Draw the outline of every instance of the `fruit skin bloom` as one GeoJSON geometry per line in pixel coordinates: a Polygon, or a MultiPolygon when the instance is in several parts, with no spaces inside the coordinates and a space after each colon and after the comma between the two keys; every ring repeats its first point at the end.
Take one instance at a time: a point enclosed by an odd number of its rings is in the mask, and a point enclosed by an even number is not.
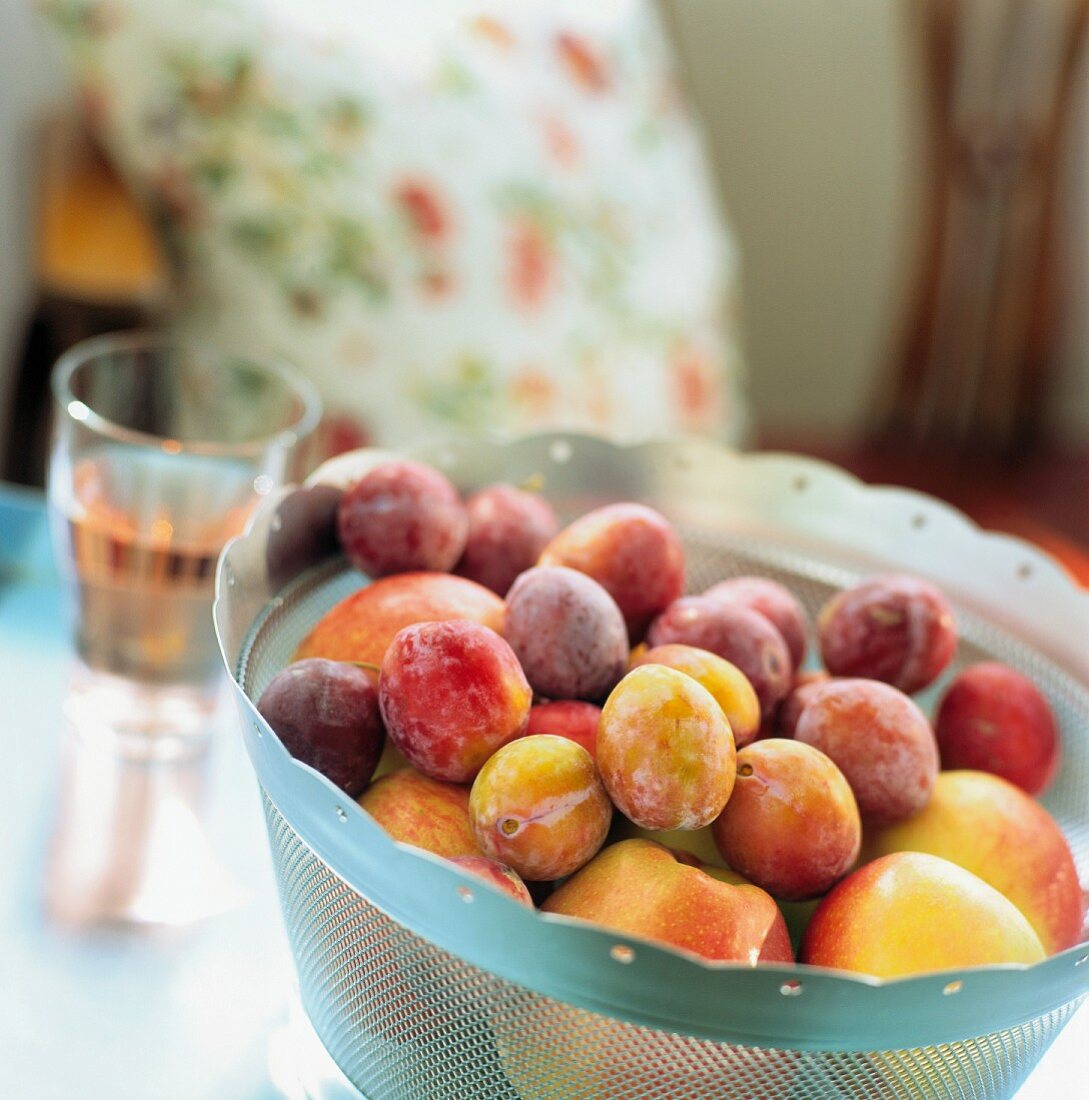
{"type": "Polygon", "coordinates": [[[473,494],[465,501],[469,520],[469,530],[465,550],[456,568],[457,573],[487,587],[501,596],[505,595],[519,575],[535,565],[544,547],[560,527],[552,507],[542,496],[505,484],[496,484],[473,494]]]}
{"type": "Polygon", "coordinates": [[[464,552],[469,526],[468,515],[453,485],[439,472],[418,462],[394,461],[373,468],[345,492],[337,512],[337,529],[342,548],[354,566],[372,577],[419,570],[449,572],[464,552]]]}
{"type": "Polygon", "coordinates": [[[399,631],[387,650],[381,665],[379,702],[389,737],[412,765],[431,778],[457,783],[469,783],[496,749],[524,733],[532,701],[532,691],[511,648],[496,632],[469,620],[418,623],[399,631]]]}
{"type": "Polygon", "coordinates": [[[568,876],[588,862],[600,849],[608,834],[613,808],[588,751],[569,739],[546,734],[525,737],[503,746],[485,763],[473,784],[470,799],[470,815],[477,840],[486,855],[507,864],[529,881],[550,881],[568,876]]]}
{"type": "Polygon", "coordinates": [[[790,689],[794,670],[787,645],[779,631],[765,616],[743,605],[705,595],[683,597],[674,601],[651,625],[647,635],[647,644],[653,647],[670,644],[682,644],[712,652],[739,668],[753,687],[759,700],[762,717],[767,720],[790,689]]]}
{"type": "Polygon", "coordinates": [[[956,650],[957,634],[953,612],[942,593],[934,585],[909,575],[893,574],[873,578],[836,595],[824,606],[818,617],[818,633],[822,658],[830,675],[873,679],[887,683],[910,695],[930,685],[950,663],[956,650]]]}
{"type": "Polygon", "coordinates": [[[317,658],[296,661],[276,674],[258,700],[258,709],[291,755],[312,767],[354,798],[364,789],[375,771],[385,742],[385,731],[380,717],[377,690],[370,676],[356,665],[317,658]]]}
{"type": "Polygon", "coordinates": [[[532,687],[540,695],[548,699],[597,701],[605,697],[624,673],[629,655],[628,635],[619,607],[601,585],[576,570],[560,567],[535,567],[522,574],[507,593],[504,635],[515,652],[532,687]]]}
{"type": "Polygon", "coordinates": [[[665,666],[643,665],[630,672],[613,691],[603,709],[597,739],[597,761],[602,780],[615,806],[632,822],[647,829],[698,829],[713,822],[726,804],[735,785],[736,749],[728,721],[714,697],[693,678],[665,666]]]}
{"type": "Polygon", "coordinates": [[[905,819],[922,810],[930,799],[939,771],[937,745],[928,720],[913,700],[892,686],[873,680],[847,678],[828,682],[803,709],[795,727],[795,740],[818,748],[832,760],[850,783],[864,826],[881,826],[905,819]]]}
{"type": "Polygon", "coordinates": [[[996,662],[985,662],[963,670],[949,687],[939,706],[935,724],[935,730],[944,769],[973,769],[997,775],[1033,795],[1039,794],[1051,784],[1059,767],[1061,756],[1058,728],[1048,701],[1032,681],[1013,669],[996,662]]]}
{"type": "Polygon", "coordinates": [[[542,552],[539,565],[567,566],[592,577],[613,597],[623,614],[632,645],[642,640],[650,621],[683,593],[685,581],[685,560],[683,544],[665,517],[653,509],[636,503],[621,502],[598,508],[584,514],[561,531],[542,552]]]}

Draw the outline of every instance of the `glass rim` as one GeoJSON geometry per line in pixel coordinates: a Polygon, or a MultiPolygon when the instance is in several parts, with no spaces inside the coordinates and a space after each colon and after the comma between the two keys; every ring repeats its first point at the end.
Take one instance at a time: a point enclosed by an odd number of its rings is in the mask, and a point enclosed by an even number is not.
{"type": "Polygon", "coordinates": [[[73,392],[71,382],[77,371],[97,357],[109,353],[176,349],[180,346],[179,341],[150,330],[140,329],[102,334],[79,341],[60,355],[52,371],[50,385],[59,414],[69,419],[75,419],[103,436],[132,445],[163,449],[165,444],[174,444],[169,449],[184,453],[228,457],[257,455],[277,444],[290,448],[308,438],[319,424],[322,414],[322,401],[315,385],[282,355],[245,360],[255,370],[274,377],[301,403],[299,416],[290,424],[257,438],[235,442],[203,440],[184,441],[126,426],[93,409],[73,392]],[[80,416],[75,416],[70,408],[74,402],[80,406],[80,416]]]}

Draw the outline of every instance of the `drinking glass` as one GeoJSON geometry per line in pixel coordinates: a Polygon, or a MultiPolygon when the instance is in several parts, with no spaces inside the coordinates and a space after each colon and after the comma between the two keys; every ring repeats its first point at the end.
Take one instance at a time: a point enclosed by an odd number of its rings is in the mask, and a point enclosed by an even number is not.
{"type": "Polygon", "coordinates": [[[54,426],[48,480],[50,518],[58,562],[67,586],[78,666],[68,703],[67,715],[78,732],[136,758],[161,759],[203,751],[222,678],[211,612],[216,559],[227,540],[241,531],[257,499],[301,471],[305,447],[320,417],[320,401],[311,385],[284,365],[223,356],[137,332],[100,337],[78,344],[60,359],[53,374],[54,426]]]}

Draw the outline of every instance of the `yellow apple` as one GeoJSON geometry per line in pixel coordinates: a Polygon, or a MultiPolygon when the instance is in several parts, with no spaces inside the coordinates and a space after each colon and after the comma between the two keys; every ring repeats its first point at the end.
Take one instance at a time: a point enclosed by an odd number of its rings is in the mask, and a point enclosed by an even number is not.
{"type": "Polygon", "coordinates": [[[840,882],[819,904],[808,925],[802,943],[801,960],[809,964],[871,975],[880,978],[895,978],[930,972],[995,964],[1034,963],[1046,958],[1044,948],[1026,918],[1009,900],[979,878],[945,859],[919,852],[898,852],[868,863],[840,882]]]}
{"type": "Polygon", "coordinates": [[[1071,851],[1062,831],[1045,809],[1019,788],[995,775],[974,771],[940,772],[928,806],[907,820],[865,833],[862,857],[864,861],[894,852],[919,851],[942,857],[975,874],[1014,903],[1028,919],[1049,955],[1079,942],[1086,905],[1071,851]]]}

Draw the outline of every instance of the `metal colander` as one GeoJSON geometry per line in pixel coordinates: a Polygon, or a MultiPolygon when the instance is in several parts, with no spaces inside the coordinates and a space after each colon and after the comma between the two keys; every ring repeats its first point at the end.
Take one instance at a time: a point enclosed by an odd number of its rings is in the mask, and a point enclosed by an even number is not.
{"type": "MultiPolygon", "coordinates": [[[[366,580],[346,566],[329,540],[311,537],[315,515],[329,517],[330,492],[315,488],[278,494],[263,506],[246,535],[231,544],[220,561],[216,621],[263,800],[283,911],[306,1013],[326,1050],[358,1094],[373,1100],[823,1100],[837,1098],[994,1098],[1011,1097],[1089,991],[1089,945],[1078,946],[1033,967],[992,967],[885,982],[808,967],[715,965],[630,937],[529,911],[438,858],[391,842],[373,820],[323,778],[290,758],[252,704],[322,613],[366,580]]],[[[618,498],[644,501],[670,516],[685,540],[691,591],[733,574],[757,572],[784,581],[813,613],[831,592],[877,570],[907,569],[941,584],[957,609],[961,640],[954,668],[920,700],[926,709],[955,668],[983,659],[1000,659],[1028,673],[1051,699],[1064,734],[1065,767],[1044,801],[1069,837],[1084,882],[1089,876],[1089,601],[1050,560],[1019,541],[983,533],[938,501],[901,490],[871,488],[824,464],[784,455],[741,456],[704,444],[659,443],[625,449],[591,437],[550,435],[503,444],[475,440],[417,449],[415,456],[443,468],[464,491],[493,482],[537,480],[563,517],[618,498]]],[[[345,485],[387,454],[364,450],[329,463],[311,479],[312,485],[345,485]]]]}

